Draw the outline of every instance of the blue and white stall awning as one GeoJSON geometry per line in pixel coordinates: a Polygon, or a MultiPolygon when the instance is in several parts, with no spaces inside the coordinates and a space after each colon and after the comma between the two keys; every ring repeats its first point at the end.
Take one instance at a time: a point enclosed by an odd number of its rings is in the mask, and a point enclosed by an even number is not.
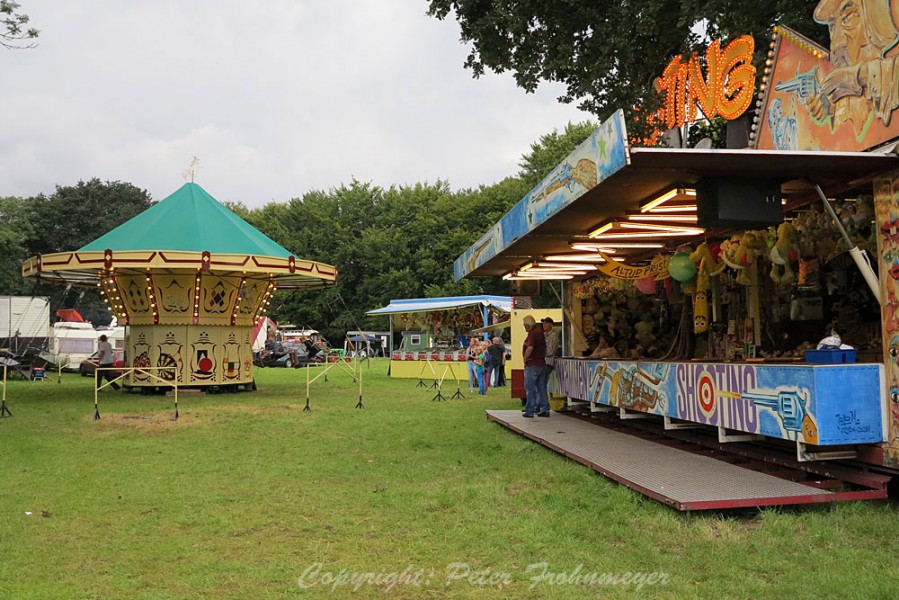
{"type": "Polygon", "coordinates": [[[512,298],[504,296],[478,295],[476,296],[467,296],[413,299],[394,299],[385,307],[367,311],[367,315],[383,315],[405,313],[439,311],[466,307],[479,306],[483,308],[493,308],[500,312],[511,313],[512,309],[512,298]]]}

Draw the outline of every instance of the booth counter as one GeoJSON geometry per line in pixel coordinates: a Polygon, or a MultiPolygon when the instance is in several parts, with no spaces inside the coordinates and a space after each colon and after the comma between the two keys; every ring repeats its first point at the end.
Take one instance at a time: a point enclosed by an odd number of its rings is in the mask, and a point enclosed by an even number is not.
{"type": "Polygon", "coordinates": [[[736,431],[822,446],[833,445],[879,443],[885,441],[885,425],[882,409],[883,366],[879,364],[848,364],[834,365],[792,364],[788,365],[740,363],[597,360],[564,358],[556,360],[556,376],[551,379],[551,392],[590,403],[591,407],[608,406],[736,431]]]}

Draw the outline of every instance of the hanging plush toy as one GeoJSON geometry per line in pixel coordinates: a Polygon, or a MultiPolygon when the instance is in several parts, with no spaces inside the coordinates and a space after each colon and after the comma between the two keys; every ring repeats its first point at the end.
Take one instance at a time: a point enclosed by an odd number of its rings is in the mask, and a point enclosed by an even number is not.
{"type": "Polygon", "coordinates": [[[766,237],[766,232],[752,231],[745,231],[742,236],[740,243],[736,250],[735,257],[735,263],[743,267],[736,278],[736,282],[747,287],[752,283],[746,269],[754,263],[757,257],[767,250],[766,237]]]}
{"type": "Polygon", "coordinates": [[[776,241],[769,254],[772,264],[770,278],[777,284],[791,284],[795,278],[791,263],[795,262],[798,258],[799,250],[798,234],[792,224],[788,222],[784,222],[777,227],[777,236],[776,241]]]}
{"type": "Polygon", "coordinates": [[[735,234],[729,239],[722,242],[721,241],[719,259],[732,269],[736,270],[740,270],[744,267],[737,263],[737,250],[743,237],[739,234],[735,234]]]}
{"type": "Polygon", "coordinates": [[[690,260],[696,265],[696,285],[694,295],[694,333],[699,334],[704,333],[708,330],[709,320],[708,293],[711,286],[711,277],[717,275],[724,269],[725,265],[716,261],[712,255],[707,243],[703,242],[689,256],[690,260]]]}

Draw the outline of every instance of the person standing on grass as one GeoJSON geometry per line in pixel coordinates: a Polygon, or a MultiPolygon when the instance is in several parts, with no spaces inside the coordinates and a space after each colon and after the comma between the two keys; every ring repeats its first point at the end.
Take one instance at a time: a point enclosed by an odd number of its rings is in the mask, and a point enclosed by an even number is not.
{"type": "Polygon", "coordinates": [[[114,366],[114,354],[112,346],[108,341],[108,337],[104,334],[99,337],[98,349],[99,351],[98,361],[100,369],[97,379],[97,390],[104,379],[110,381],[113,389],[117,391],[121,388],[115,381],[115,376],[111,370],[103,370],[114,366]]]}
{"type": "Polygon", "coordinates": [[[469,342],[469,346],[467,352],[467,361],[469,380],[469,392],[473,392],[475,385],[478,385],[477,366],[475,360],[479,351],[479,343],[477,337],[472,337],[469,342]]]}
{"type": "Polygon", "coordinates": [[[500,337],[495,337],[492,344],[488,348],[489,360],[488,364],[489,366],[488,377],[494,387],[501,387],[505,385],[503,370],[505,354],[505,348],[500,337]]]}
{"type": "Polygon", "coordinates": [[[542,327],[544,334],[546,345],[545,366],[542,384],[546,391],[548,399],[548,388],[550,376],[554,368],[555,361],[560,345],[559,335],[554,329],[555,323],[551,317],[542,318],[542,327]]]}
{"type": "Polygon", "coordinates": [[[486,345],[479,342],[477,343],[478,352],[473,362],[476,364],[476,375],[479,389],[478,394],[481,395],[486,395],[487,387],[486,381],[487,377],[487,367],[488,355],[486,351],[486,345]]]}
{"type": "Polygon", "coordinates": [[[545,370],[546,342],[542,328],[538,327],[533,316],[527,314],[522,321],[527,332],[527,337],[523,345],[523,350],[522,354],[525,367],[525,376],[526,404],[523,416],[527,418],[533,418],[535,414],[542,417],[549,417],[549,404],[545,385],[541,385],[543,381],[543,375],[545,370]]]}

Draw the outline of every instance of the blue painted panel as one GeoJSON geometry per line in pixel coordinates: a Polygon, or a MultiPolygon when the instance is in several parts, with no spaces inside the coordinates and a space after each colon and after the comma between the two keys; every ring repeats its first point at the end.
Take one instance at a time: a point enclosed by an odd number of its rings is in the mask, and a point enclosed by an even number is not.
{"type": "Polygon", "coordinates": [[[828,439],[822,439],[822,444],[839,444],[841,440],[849,438],[860,441],[880,441],[884,438],[882,430],[881,403],[875,404],[865,401],[870,397],[875,395],[879,398],[882,393],[880,377],[881,369],[879,365],[865,364],[849,369],[838,366],[816,367],[816,415],[819,422],[819,435],[827,434],[828,439]]]}
{"type": "Polygon", "coordinates": [[[777,438],[822,445],[883,442],[882,417],[881,366],[868,364],[829,366],[802,365],[788,366],[716,363],[625,361],[595,361],[575,359],[562,359],[557,362],[554,393],[592,402],[660,415],[698,423],[777,438]]]}
{"type": "Polygon", "coordinates": [[[485,263],[577,199],[627,164],[628,148],[623,112],[618,111],[605,121],[577,148],[469,248],[454,261],[454,276],[457,281],[485,263]]]}

